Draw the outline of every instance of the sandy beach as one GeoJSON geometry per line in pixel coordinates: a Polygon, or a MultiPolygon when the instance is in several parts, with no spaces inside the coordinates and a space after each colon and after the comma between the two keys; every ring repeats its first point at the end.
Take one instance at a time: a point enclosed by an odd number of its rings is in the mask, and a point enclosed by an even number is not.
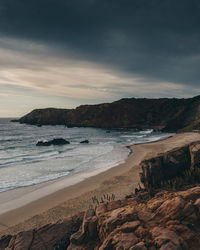
{"type": "Polygon", "coordinates": [[[200,140],[200,134],[191,132],[192,133],[181,133],[165,140],[152,143],[140,144],[131,146],[131,153],[126,162],[100,173],[97,172],[95,176],[88,177],[86,172],[82,180],[78,180],[81,182],[74,184],[76,176],[72,178],[66,177],[53,181],[25,188],[10,191],[0,194],[0,233],[1,235],[10,233],[13,234],[23,230],[27,230],[34,227],[39,227],[47,223],[51,223],[80,211],[87,209],[91,205],[93,205],[92,198],[95,195],[99,200],[104,194],[115,195],[115,199],[119,199],[133,192],[140,182],[139,177],[140,168],[139,165],[142,160],[155,156],[158,154],[186,144],[191,142],[200,140]]]}

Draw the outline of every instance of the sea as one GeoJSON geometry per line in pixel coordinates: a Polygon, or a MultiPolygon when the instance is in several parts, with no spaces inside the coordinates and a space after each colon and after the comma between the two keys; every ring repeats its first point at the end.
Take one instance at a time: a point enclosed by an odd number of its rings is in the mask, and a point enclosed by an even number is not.
{"type": "Polygon", "coordinates": [[[122,129],[110,130],[94,128],[68,128],[64,126],[45,126],[39,127],[30,125],[15,123],[10,121],[11,119],[0,118],[0,192],[4,192],[13,189],[30,186],[67,176],[79,175],[86,172],[92,175],[97,171],[101,172],[106,170],[125,161],[130,153],[130,145],[134,144],[151,142],[160,140],[171,136],[173,134],[157,132],[150,130],[139,131],[122,129]],[[71,144],[60,146],[37,147],[36,143],[41,140],[50,140],[54,138],[62,138],[68,140],[71,144]],[[89,140],[89,144],[80,144],[84,140],[89,140]]]}

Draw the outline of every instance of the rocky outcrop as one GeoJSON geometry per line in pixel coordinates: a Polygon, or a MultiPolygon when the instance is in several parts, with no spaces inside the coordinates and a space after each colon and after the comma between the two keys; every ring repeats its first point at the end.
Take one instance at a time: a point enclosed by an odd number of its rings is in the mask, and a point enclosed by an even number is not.
{"type": "Polygon", "coordinates": [[[145,99],[147,98],[139,99],[133,98],[120,100],[115,102],[96,105],[84,105],[80,106],[75,109],[55,109],[51,108],[34,110],[18,120],[20,123],[24,123],[38,125],[65,125],[69,127],[77,126],[84,127],[118,128],[130,128],[145,129],[150,128],[168,131],[187,131],[196,129],[200,129],[200,95],[194,98],[184,99],[175,99],[177,98],[170,99],[166,98],[158,99],[145,99]]]}
{"type": "Polygon", "coordinates": [[[55,224],[49,224],[43,227],[37,229],[33,229],[28,231],[20,232],[19,234],[12,236],[3,236],[0,240],[0,249],[2,250],[6,249],[7,250],[32,250],[36,250],[59,249],[66,249],[70,242],[70,236],[78,230],[82,222],[83,218],[83,212],[77,215],[58,222],[55,224]],[[62,248],[58,247],[62,245],[62,248]]]}
{"type": "Polygon", "coordinates": [[[23,123],[40,126],[43,125],[66,125],[67,117],[67,113],[71,110],[63,109],[48,108],[46,109],[38,109],[34,110],[28,114],[18,120],[18,122],[23,123]]]}
{"type": "Polygon", "coordinates": [[[55,224],[45,226],[41,228],[19,233],[13,236],[10,235],[4,236],[0,239],[0,249],[31,250],[51,250],[55,249],[82,250],[89,250],[98,249],[102,250],[109,249],[156,250],[166,250],[170,249],[175,250],[198,250],[200,245],[200,185],[195,187],[186,189],[183,191],[162,191],[157,193],[154,197],[150,199],[147,192],[141,192],[128,199],[106,203],[102,203],[93,209],[90,209],[83,214],[68,218],[55,224]]]}
{"type": "Polygon", "coordinates": [[[59,145],[63,145],[70,144],[70,142],[64,139],[60,138],[58,138],[48,141],[38,141],[36,145],[37,146],[44,146],[59,145]]]}
{"type": "Polygon", "coordinates": [[[175,178],[175,180],[179,177],[183,177],[188,170],[193,171],[196,169],[200,169],[200,141],[195,142],[182,147],[174,149],[158,156],[144,161],[140,163],[142,171],[141,176],[141,181],[144,185],[147,190],[154,188],[161,188],[166,182],[171,181],[172,185],[175,178]]]}
{"type": "Polygon", "coordinates": [[[89,140],[84,140],[79,143],[83,144],[88,144],[89,142],[89,140]]]}

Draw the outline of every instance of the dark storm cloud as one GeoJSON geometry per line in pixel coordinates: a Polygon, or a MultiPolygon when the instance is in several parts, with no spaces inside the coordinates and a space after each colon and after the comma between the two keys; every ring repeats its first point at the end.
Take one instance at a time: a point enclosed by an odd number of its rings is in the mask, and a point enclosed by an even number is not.
{"type": "Polygon", "coordinates": [[[112,68],[118,69],[131,75],[142,76],[148,79],[152,82],[161,80],[199,87],[200,71],[199,72],[200,58],[200,2],[197,0],[1,0],[0,5],[0,34],[3,36],[41,42],[58,49],[58,55],[67,56],[102,63],[112,68]]]}

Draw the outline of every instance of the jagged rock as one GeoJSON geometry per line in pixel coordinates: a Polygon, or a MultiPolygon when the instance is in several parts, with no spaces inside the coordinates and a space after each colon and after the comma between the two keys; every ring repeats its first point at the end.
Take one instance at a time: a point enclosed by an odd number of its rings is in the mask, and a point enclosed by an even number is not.
{"type": "Polygon", "coordinates": [[[71,234],[72,234],[78,230],[82,222],[83,216],[82,213],[75,216],[66,219],[55,224],[49,224],[45,226],[38,229],[28,230],[30,231],[21,232],[15,236],[7,236],[7,240],[4,235],[4,237],[0,239],[0,249],[2,250],[6,249],[7,250],[34,250],[61,249],[66,249],[70,242],[70,238],[71,234]]]}
{"type": "Polygon", "coordinates": [[[37,146],[46,146],[57,145],[61,145],[70,144],[70,142],[64,139],[60,138],[58,138],[48,141],[38,141],[36,145],[37,146]]]}
{"type": "Polygon", "coordinates": [[[70,217],[58,223],[44,226],[44,227],[23,232],[13,236],[3,236],[0,240],[0,249],[5,250],[17,249],[30,250],[42,249],[48,250],[57,249],[79,250],[108,249],[157,250],[163,250],[176,249],[185,250],[189,249],[194,250],[199,250],[200,242],[200,215],[199,211],[200,197],[200,185],[183,191],[162,191],[157,193],[154,198],[147,198],[138,194],[132,198],[119,201],[102,204],[98,206],[95,210],[91,209],[74,217],[70,217]],[[159,202],[155,205],[151,205],[156,203],[156,198],[159,202]]]}
{"type": "Polygon", "coordinates": [[[19,120],[17,119],[12,119],[11,122],[19,122],[19,120]]]}
{"type": "Polygon", "coordinates": [[[81,245],[82,243],[90,238],[91,239],[96,238],[97,230],[97,218],[93,209],[89,209],[89,210],[85,212],[84,218],[83,220],[82,227],[78,232],[71,236],[71,240],[72,244],[81,245]]]}
{"type": "Polygon", "coordinates": [[[5,249],[9,244],[11,240],[12,236],[10,235],[5,235],[7,236],[3,236],[0,241],[0,249],[5,249]]]}
{"type": "Polygon", "coordinates": [[[137,243],[138,243],[138,239],[135,235],[134,233],[124,233],[120,232],[116,234],[111,234],[109,238],[104,241],[103,245],[99,248],[99,250],[114,249],[121,249],[128,250],[137,243]]]}
{"type": "Polygon", "coordinates": [[[167,215],[167,220],[169,216],[172,219],[174,219],[182,215],[180,213],[184,207],[185,204],[183,199],[179,197],[174,197],[176,198],[166,200],[156,211],[156,215],[162,216],[162,217],[164,220],[167,215]]]}
{"type": "Polygon", "coordinates": [[[154,198],[150,200],[147,204],[147,206],[150,210],[154,211],[159,208],[162,204],[163,203],[163,199],[156,197],[154,200],[154,198]]]}
{"type": "Polygon", "coordinates": [[[143,210],[139,210],[137,214],[139,219],[144,222],[148,222],[149,221],[153,218],[153,214],[150,212],[146,210],[147,211],[143,210]]]}
{"type": "Polygon", "coordinates": [[[131,250],[147,250],[147,249],[144,242],[140,242],[138,243],[134,246],[129,249],[131,250]]]}
{"type": "Polygon", "coordinates": [[[158,227],[156,227],[151,230],[152,238],[153,236],[153,241],[159,248],[163,250],[172,249],[177,250],[188,249],[188,247],[187,245],[181,237],[173,231],[166,228],[158,227]]]}
{"type": "MultiPolygon", "coordinates": [[[[153,198],[146,201],[146,195],[143,201],[141,198],[142,196],[138,199],[139,194],[133,198],[127,200],[117,201],[99,205],[96,209],[96,217],[98,221],[97,234],[96,238],[91,237],[82,241],[82,248],[80,244],[76,248],[76,244],[71,244],[69,249],[95,249],[95,246],[99,249],[131,249],[135,250],[160,249],[188,249],[188,245],[192,249],[199,249],[200,242],[199,238],[200,234],[200,227],[199,222],[200,215],[198,211],[200,196],[200,187],[199,186],[183,191],[175,192],[163,191],[159,193],[153,198]],[[195,215],[195,219],[191,220],[191,215],[195,215]],[[93,244],[95,239],[96,239],[96,245],[93,244]],[[93,245],[89,245],[90,241],[91,241],[93,245]],[[193,229],[195,224],[195,230],[193,229]]],[[[85,233],[86,233],[82,226],[80,230],[85,233]]],[[[92,214],[88,218],[92,219],[94,215],[92,214]]]]}
{"type": "Polygon", "coordinates": [[[33,239],[34,235],[34,231],[33,230],[29,230],[31,231],[23,232],[19,233],[16,237],[12,244],[8,246],[11,248],[14,246],[14,249],[17,250],[25,249],[29,249],[30,245],[31,246],[33,239]]]}
{"type": "Polygon", "coordinates": [[[135,209],[134,207],[127,205],[129,206],[124,206],[120,208],[116,209],[113,210],[106,214],[104,214],[98,217],[98,221],[99,235],[100,240],[101,240],[108,236],[116,227],[121,225],[128,221],[132,221],[137,219],[135,209]]]}
{"type": "Polygon", "coordinates": [[[189,147],[191,158],[191,166],[192,168],[199,167],[200,165],[200,142],[194,142],[196,143],[191,143],[189,147]]]}
{"type": "Polygon", "coordinates": [[[185,191],[178,192],[177,195],[181,196],[183,198],[188,200],[195,199],[199,197],[200,197],[200,186],[197,186],[195,187],[185,191]]]}
{"type": "MultiPolygon", "coordinates": [[[[72,235],[70,239],[71,243],[69,247],[69,249],[76,249],[74,246],[79,247],[77,248],[78,250],[80,245],[81,246],[84,242],[92,241],[96,239],[97,235],[97,218],[95,215],[95,211],[92,209],[90,209],[86,211],[84,216],[82,225],[79,230],[79,231],[72,235]]],[[[83,248],[79,248],[81,249],[83,249],[83,248]]]]}

